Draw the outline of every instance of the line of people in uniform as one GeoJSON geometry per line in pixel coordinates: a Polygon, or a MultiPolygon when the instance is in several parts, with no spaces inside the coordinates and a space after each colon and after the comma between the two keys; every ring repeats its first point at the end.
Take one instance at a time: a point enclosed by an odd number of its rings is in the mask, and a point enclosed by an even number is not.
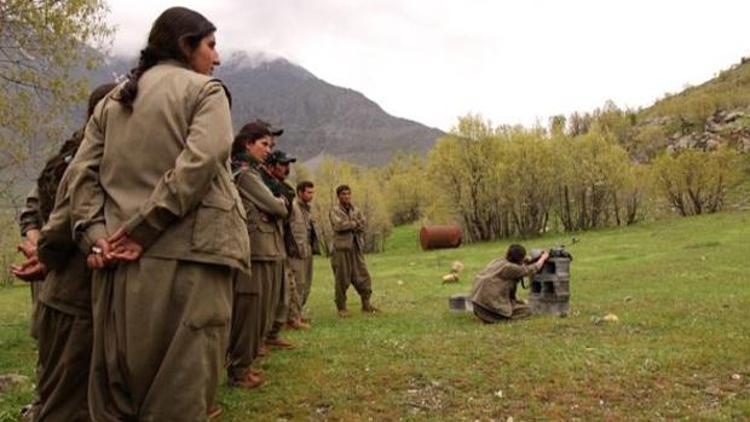
{"type": "MultiPolygon", "coordinates": [[[[211,75],[219,62],[214,25],[199,13],[179,6],[165,10],[155,21],[137,65],[121,85],[102,85],[91,94],[87,124],[47,163],[20,219],[24,240],[20,247],[27,260],[11,269],[17,277],[32,282],[35,305],[32,328],[39,347],[37,397],[29,416],[35,421],[188,421],[209,419],[222,413],[216,402],[221,371],[226,370],[229,386],[251,389],[263,383],[263,376],[251,366],[272,347],[294,347],[280,336],[282,327],[309,329],[303,310],[310,292],[313,258],[319,244],[310,208],[314,195],[314,183],[305,180],[293,188],[285,182],[293,158],[273,148],[282,132],[259,120],[245,125],[234,137],[230,113],[231,96],[225,86],[211,75]]],[[[370,301],[372,283],[363,258],[365,218],[351,202],[351,189],[344,184],[336,189],[338,201],[329,215],[334,232],[332,260],[338,315],[349,316],[345,293],[352,283],[362,300],[362,312],[378,312],[370,301]]]]}

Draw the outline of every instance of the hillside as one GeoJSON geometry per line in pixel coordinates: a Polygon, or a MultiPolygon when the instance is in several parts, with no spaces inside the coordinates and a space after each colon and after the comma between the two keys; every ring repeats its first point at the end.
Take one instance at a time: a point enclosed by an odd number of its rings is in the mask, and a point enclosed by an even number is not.
{"type": "Polygon", "coordinates": [[[743,58],[740,63],[718,73],[716,77],[697,86],[687,88],[679,93],[666,96],[641,112],[641,116],[646,119],[653,118],[680,116],[689,124],[699,124],[719,110],[728,110],[743,109],[750,106],[750,59],[743,58]]]}
{"type": "Polygon", "coordinates": [[[728,145],[746,153],[750,152],[750,60],[742,58],[741,62],[719,73],[716,77],[697,86],[689,87],[677,94],[668,95],[638,113],[638,132],[641,136],[641,141],[654,142],[672,151],[688,148],[711,150],[723,145],[728,145]]]}
{"type": "MultiPolygon", "coordinates": [[[[320,79],[305,69],[282,58],[271,59],[236,53],[223,61],[216,74],[229,87],[233,97],[232,117],[236,128],[249,121],[261,118],[284,128],[285,132],[280,141],[280,147],[304,160],[309,160],[324,154],[360,164],[371,165],[385,164],[396,152],[412,152],[423,154],[430,149],[436,139],[443,135],[441,131],[407,119],[392,116],[363,94],[353,90],[332,85],[320,79]]],[[[114,58],[93,76],[94,83],[111,80],[113,76],[125,74],[128,68],[128,59],[114,58]]]]}

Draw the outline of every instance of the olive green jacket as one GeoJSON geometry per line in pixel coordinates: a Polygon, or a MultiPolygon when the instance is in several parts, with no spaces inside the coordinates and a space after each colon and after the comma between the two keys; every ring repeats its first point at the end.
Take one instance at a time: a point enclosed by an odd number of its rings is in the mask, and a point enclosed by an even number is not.
{"type": "Polygon", "coordinates": [[[144,247],[144,256],[225,265],[245,270],[249,268],[249,243],[245,220],[245,211],[231,177],[228,161],[233,136],[227,93],[220,81],[192,71],[175,62],[165,61],[146,71],[138,82],[138,93],[131,111],[116,100],[120,89],[116,88],[98,104],[87,126],[82,144],[70,165],[71,177],[70,195],[73,232],[83,251],[87,252],[96,239],[107,237],[123,226],[133,239],[144,247]]]}
{"type": "Polygon", "coordinates": [[[55,206],[47,222],[41,229],[38,247],[39,259],[46,265],[48,272],[43,282],[39,300],[49,306],[67,314],[84,316],[91,314],[91,273],[86,265],[85,256],[77,247],[72,237],[70,220],[68,186],[70,173],[66,172],[60,182],[56,196],[55,206]]]}
{"type": "Polygon", "coordinates": [[[298,196],[293,202],[289,225],[299,254],[296,258],[301,259],[309,259],[317,250],[317,245],[313,242],[317,242],[317,238],[311,212],[309,205],[305,204],[298,196]]]}
{"type": "Polygon", "coordinates": [[[489,263],[476,277],[470,297],[473,302],[489,310],[506,317],[510,318],[513,313],[513,292],[515,292],[517,280],[535,273],[541,269],[542,264],[536,263],[529,265],[518,265],[501,258],[498,258],[489,263]]]}
{"type": "Polygon", "coordinates": [[[241,170],[237,175],[235,181],[244,206],[247,212],[247,231],[251,241],[250,254],[252,261],[273,261],[280,260],[286,257],[282,230],[283,220],[288,214],[287,206],[283,198],[275,197],[263,181],[258,169],[254,167],[241,170]]]}
{"type": "Polygon", "coordinates": [[[365,218],[358,208],[352,205],[348,211],[337,202],[330,211],[329,217],[334,234],[333,245],[333,250],[351,250],[357,247],[360,251],[364,251],[364,231],[366,222],[365,218]]]}

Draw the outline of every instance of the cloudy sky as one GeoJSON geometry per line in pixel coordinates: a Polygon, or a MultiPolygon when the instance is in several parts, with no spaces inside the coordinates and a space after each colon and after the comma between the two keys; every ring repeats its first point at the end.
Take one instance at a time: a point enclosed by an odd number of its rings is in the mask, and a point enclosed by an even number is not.
{"type": "Polygon", "coordinates": [[[688,84],[699,84],[750,54],[750,33],[746,18],[750,15],[750,0],[679,1],[674,0],[563,0],[253,0],[170,1],[160,0],[109,0],[112,22],[118,27],[112,50],[116,53],[135,54],[144,44],[151,23],[167,6],[182,5],[199,11],[217,25],[218,48],[226,57],[233,49],[282,56],[302,66],[327,82],[362,92],[392,114],[448,130],[460,115],[477,112],[496,123],[533,124],[555,114],[592,110],[610,99],[622,106],[647,106],[666,92],[678,92],[688,84]]]}

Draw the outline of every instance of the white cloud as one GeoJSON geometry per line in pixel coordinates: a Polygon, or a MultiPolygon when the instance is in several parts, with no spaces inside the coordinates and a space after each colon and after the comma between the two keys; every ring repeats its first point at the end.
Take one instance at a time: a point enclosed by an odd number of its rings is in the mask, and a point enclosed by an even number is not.
{"type": "MultiPolygon", "coordinates": [[[[678,92],[687,83],[698,84],[748,54],[745,17],[750,14],[750,1],[584,1],[396,0],[327,0],[185,1],[180,4],[204,13],[217,26],[219,47],[229,50],[262,51],[288,58],[330,83],[361,91],[392,114],[447,129],[466,112],[478,112],[496,122],[529,124],[554,114],[590,110],[610,99],[627,106],[647,106],[667,91],[678,92]]],[[[112,19],[119,27],[113,50],[133,54],[144,44],[151,22],[173,1],[111,0],[112,19]]]]}

